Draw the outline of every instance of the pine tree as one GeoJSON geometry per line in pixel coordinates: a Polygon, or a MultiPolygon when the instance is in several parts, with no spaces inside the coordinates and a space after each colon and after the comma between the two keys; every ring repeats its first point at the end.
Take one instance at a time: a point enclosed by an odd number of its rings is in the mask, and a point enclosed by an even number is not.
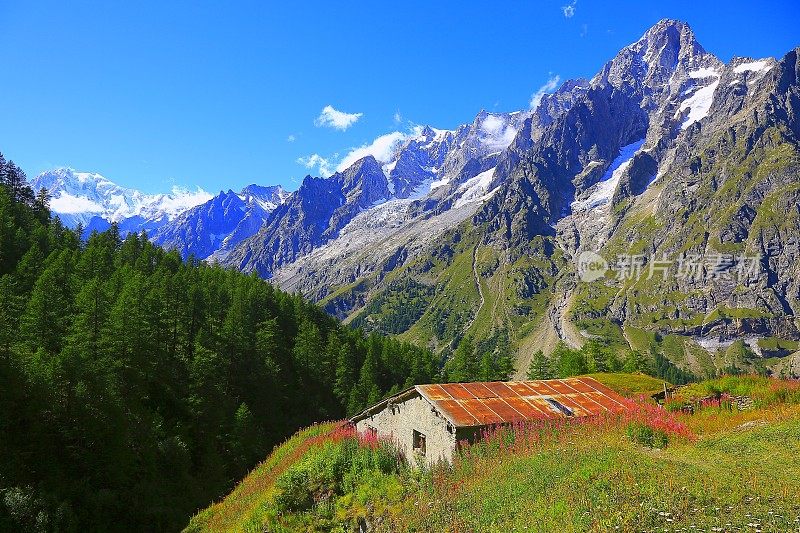
{"type": "Polygon", "coordinates": [[[498,355],[496,359],[496,372],[493,379],[498,380],[505,381],[509,380],[516,370],[514,366],[514,362],[512,357],[508,352],[503,352],[498,355]]]}
{"type": "Polygon", "coordinates": [[[28,185],[26,177],[24,172],[11,161],[9,159],[4,167],[3,184],[9,189],[11,197],[15,201],[29,206],[33,206],[34,193],[28,185]]]}
{"type": "MultiPolygon", "coordinates": [[[[340,348],[337,359],[337,363],[335,377],[334,393],[344,407],[348,408],[348,401],[355,385],[356,379],[357,357],[354,349],[344,343],[340,348]]],[[[348,410],[348,415],[353,413],[348,410]]]]}
{"type": "Polygon", "coordinates": [[[111,302],[108,318],[103,328],[100,344],[106,358],[118,360],[123,378],[122,382],[126,391],[130,394],[142,393],[146,388],[146,384],[152,363],[148,355],[155,353],[156,348],[152,343],[143,302],[141,295],[145,288],[145,277],[129,267],[124,270],[124,281],[115,302],[111,302]]]}
{"type": "Polygon", "coordinates": [[[562,341],[557,344],[551,357],[558,369],[558,376],[562,378],[584,374],[588,372],[585,358],[582,352],[578,350],[574,350],[570,348],[562,341]]]}
{"type": "Polygon", "coordinates": [[[13,269],[15,269],[19,254],[21,242],[16,239],[18,229],[15,219],[15,210],[11,199],[7,192],[5,187],[0,186],[0,275],[11,273],[13,269]]]}
{"type": "Polygon", "coordinates": [[[378,358],[376,350],[372,349],[368,349],[364,362],[359,373],[359,379],[356,388],[358,392],[356,398],[357,406],[355,410],[358,411],[376,402],[380,399],[380,391],[378,387],[379,370],[378,367],[378,358]]]}
{"type": "Polygon", "coordinates": [[[101,343],[101,333],[106,327],[106,321],[110,306],[103,282],[96,277],[87,281],[76,297],[76,315],[72,327],[72,332],[68,339],[70,346],[82,351],[84,355],[95,361],[99,359],[101,343]]]}
{"type": "Polygon", "coordinates": [[[493,353],[486,351],[481,355],[479,363],[479,369],[476,378],[481,381],[493,381],[496,371],[495,358],[493,353]]]}
{"type": "Polygon", "coordinates": [[[537,380],[552,379],[554,376],[551,369],[551,363],[541,350],[538,350],[534,355],[530,363],[527,374],[527,378],[531,380],[537,380]]]}
{"type": "Polygon", "coordinates": [[[17,329],[18,325],[22,302],[22,298],[17,295],[12,278],[8,275],[2,275],[0,278],[0,358],[10,358],[12,345],[19,334],[17,329]]]}
{"type": "Polygon", "coordinates": [[[608,371],[607,362],[610,351],[597,340],[590,340],[581,348],[581,352],[585,361],[587,372],[591,373],[606,372],[608,371]]]}
{"type": "Polygon", "coordinates": [[[48,190],[42,186],[36,193],[34,201],[34,211],[44,223],[50,217],[50,196],[48,190]]]}
{"type": "Polygon", "coordinates": [[[448,381],[453,382],[465,382],[474,381],[478,378],[480,370],[476,352],[472,341],[469,337],[465,337],[460,341],[452,358],[448,363],[448,381]]]}
{"type": "Polygon", "coordinates": [[[263,452],[260,442],[262,437],[262,432],[246,402],[242,402],[235,411],[233,419],[233,428],[231,434],[231,441],[230,446],[233,453],[233,459],[238,469],[242,474],[246,473],[248,467],[258,460],[263,452]]]}
{"type": "Polygon", "coordinates": [[[280,339],[281,335],[276,319],[272,318],[264,321],[258,326],[256,333],[256,348],[259,356],[265,366],[274,366],[276,373],[281,371],[286,362],[282,355],[283,351],[281,345],[280,339]]]}
{"type": "Polygon", "coordinates": [[[70,292],[71,256],[68,251],[62,251],[58,255],[42,273],[34,285],[20,322],[20,342],[26,346],[31,354],[41,348],[51,355],[59,352],[65,340],[72,321],[72,296],[70,292]]]}
{"type": "Polygon", "coordinates": [[[314,379],[319,379],[324,370],[322,366],[321,354],[323,353],[324,347],[322,338],[319,327],[310,320],[306,320],[300,324],[292,352],[294,361],[297,368],[314,379]]]}

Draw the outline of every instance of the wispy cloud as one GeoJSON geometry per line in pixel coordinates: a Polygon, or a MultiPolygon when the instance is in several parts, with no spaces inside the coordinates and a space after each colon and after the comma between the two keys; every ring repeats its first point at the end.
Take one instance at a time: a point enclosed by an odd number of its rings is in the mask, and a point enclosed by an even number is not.
{"type": "Polygon", "coordinates": [[[317,168],[317,174],[322,177],[327,177],[333,174],[330,160],[315,153],[308,156],[300,157],[296,160],[297,163],[302,165],[307,169],[311,170],[317,168]]]}
{"type": "Polygon", "coordinates": [[[576,9],[577,0],[573,0],[570,4],[565,5],[561,7],[562,12],[565,18],[570,18],[575,15],[576,9]]]}
{"type": "Polygon", "coordinates": [[[362,117],[364,113],[348,113],[337,110],[330,105],[326,105],[322,110],[319,116],[315,119],[314,124],[318,127],[330,127],[344,132],[362,117]]]}
{"type": "Polygon", "coordinates": [[[583,24],[581,28],[580,38],[581,37],[585,37],[588,33],[588,24],[583,24]]]}
{"type": "Polygon", "coordinates": [[[346,154],[337,167],[337,171],[343,171],[355,162],[364,157],[371,155],[380,162],[389,162],[399,146],[408,136],[407,134],[397,131],[377,137],[372,143],[353,148],[346,154]]]}
{"type": "Polygon", "coordinates": [[[350,148],[346,154],[340,158],[338,152],[327,158],[316,153],[303,157],[297,158],[296,162],[322,177],[329,177],[335,172],[343,171],[357,161],[371,154],[378,162],[387,163],[394,157],[398,148],[405,140],[418,135],[421,128],[411,128],[408,133],[395,131],[379,136],[371,142],[355,147],[350,148]]]}
{"type": "Polygon", "coordinates": [[[551,75],[549,79],[548,79],[546,83],[539,88],[532,96],[530,102],[530,108],[534,109],[538,106],[545,94],[549,93],[556,89],[560,80],[560,75],[551,75]]]}
{"type": "Polygon", "coordinates": [[[403,118],[399,110],[395,112],[393,116],[393,120],[395,124],[399,124],[403,122],[403,118]]]}
{"type": "Polygon", "coordinates": [[[295,135],[291,134],[287,137],[287,142],[293,143],[296,139],[295,135]]]}
{"type": "Polygon", "coordinates": [[[481,134],[481,139],[484,144],[491,149],[500,150],[505,149],[513,140],[517,133],[516,129],[499,117],[494,115],[488,115],[483,121],[480,126],[481,134]]]}

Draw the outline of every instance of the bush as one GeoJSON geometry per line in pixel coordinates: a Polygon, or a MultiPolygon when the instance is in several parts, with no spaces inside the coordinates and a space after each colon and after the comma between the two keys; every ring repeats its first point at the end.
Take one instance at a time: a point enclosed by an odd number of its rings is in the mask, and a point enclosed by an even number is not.
{"type": "Polygon", "coordinates": [[[329,502],[333,499],[358,491],[363,484],[373,478],[398,474],[403,467],[402,460],[393,443],[356,435],[353,429],[345,428],[336,431],[308,450],[303,458],[279,476],[275,483],[276,493],[274,500],[276,512],[281,513],[309,511],[321,502],[329,502]]]}
{"type": "Polygon", "coordinates": [[[652,428],[644,423],[634,422],[628,425],[626,429],[626,433],[633,442],[652,448],[666,448],[669,440],[667,434],[663,431],[652,428]]]}
{"type": "Polygon", "coordinates": [[[278,478],[275,485],[277,490],[275,498],[275,505],[276,509],[279,513],[304,511],[312,507],[314,502],[312,493],[309,484],[309,476],[307,470],[294,468],[288,470],[278,478]]]}

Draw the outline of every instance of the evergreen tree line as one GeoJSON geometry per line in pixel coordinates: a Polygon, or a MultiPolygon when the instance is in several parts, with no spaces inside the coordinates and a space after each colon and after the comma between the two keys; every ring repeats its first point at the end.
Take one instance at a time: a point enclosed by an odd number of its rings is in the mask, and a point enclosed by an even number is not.
{"type": "Polygon", "coordinates": [[[620,357],[615,350],[602,340],[592,338],[580,349],[571,349],[562,340],[548,358],[541,350],[535,353],[530,362],[526,377],[533,380],[563,378],[597,372],[623,372],[632,373],[639,372],[661,378],[673,384],[684,384],[698,380],[693,374],[677,367],[658,350],[656,346],[652,346],[649,355],[631,349],[625,353],[624,357],[620,357]]]}
{"type": "Polygon", "coordinates": [[[442,372],[443,381],[450,382],[493,381],[503,381],[511,379],[514,372],[513,359],[506,331],[501,331],[477,343],[470,337],[465,337],[461,339],[452,355],[446,356],[447,360],[442,372]]]}
{"type": "Polygon", "coordinates": [[[0,530],[40,531],[175,530],[183,527],[192,513],[225,493],[279,442],[300,427],[319,420],[341,418],[406,387],[436,379],[439,366],[429,351],[344,326],[301,297],[284,293],[259,278],[181,258],[150,243],[144,234],[121,237],[116,227],[83,240],[49,213],[46,193],[33,194],[22,172],[0,155],[0,451],[0,530]]]}

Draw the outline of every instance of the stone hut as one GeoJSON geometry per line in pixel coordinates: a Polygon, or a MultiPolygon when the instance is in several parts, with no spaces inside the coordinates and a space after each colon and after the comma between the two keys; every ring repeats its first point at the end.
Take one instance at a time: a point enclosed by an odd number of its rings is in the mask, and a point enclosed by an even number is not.
{"type": "Polygon", "coordinates": [[[625,408],[624,398],[592,378],[584,376],[564,379],[510,382],[481,382],[417,385],[382,401],[349,420],[361,432],[395,440],[410,464],[420,461],[430,465],[438,461],[450,461],[459,443],[465,440],[471,442],[480,436],[481,430],[488,427],[535,419],[595,416],[603,412],[625,408]]]}

